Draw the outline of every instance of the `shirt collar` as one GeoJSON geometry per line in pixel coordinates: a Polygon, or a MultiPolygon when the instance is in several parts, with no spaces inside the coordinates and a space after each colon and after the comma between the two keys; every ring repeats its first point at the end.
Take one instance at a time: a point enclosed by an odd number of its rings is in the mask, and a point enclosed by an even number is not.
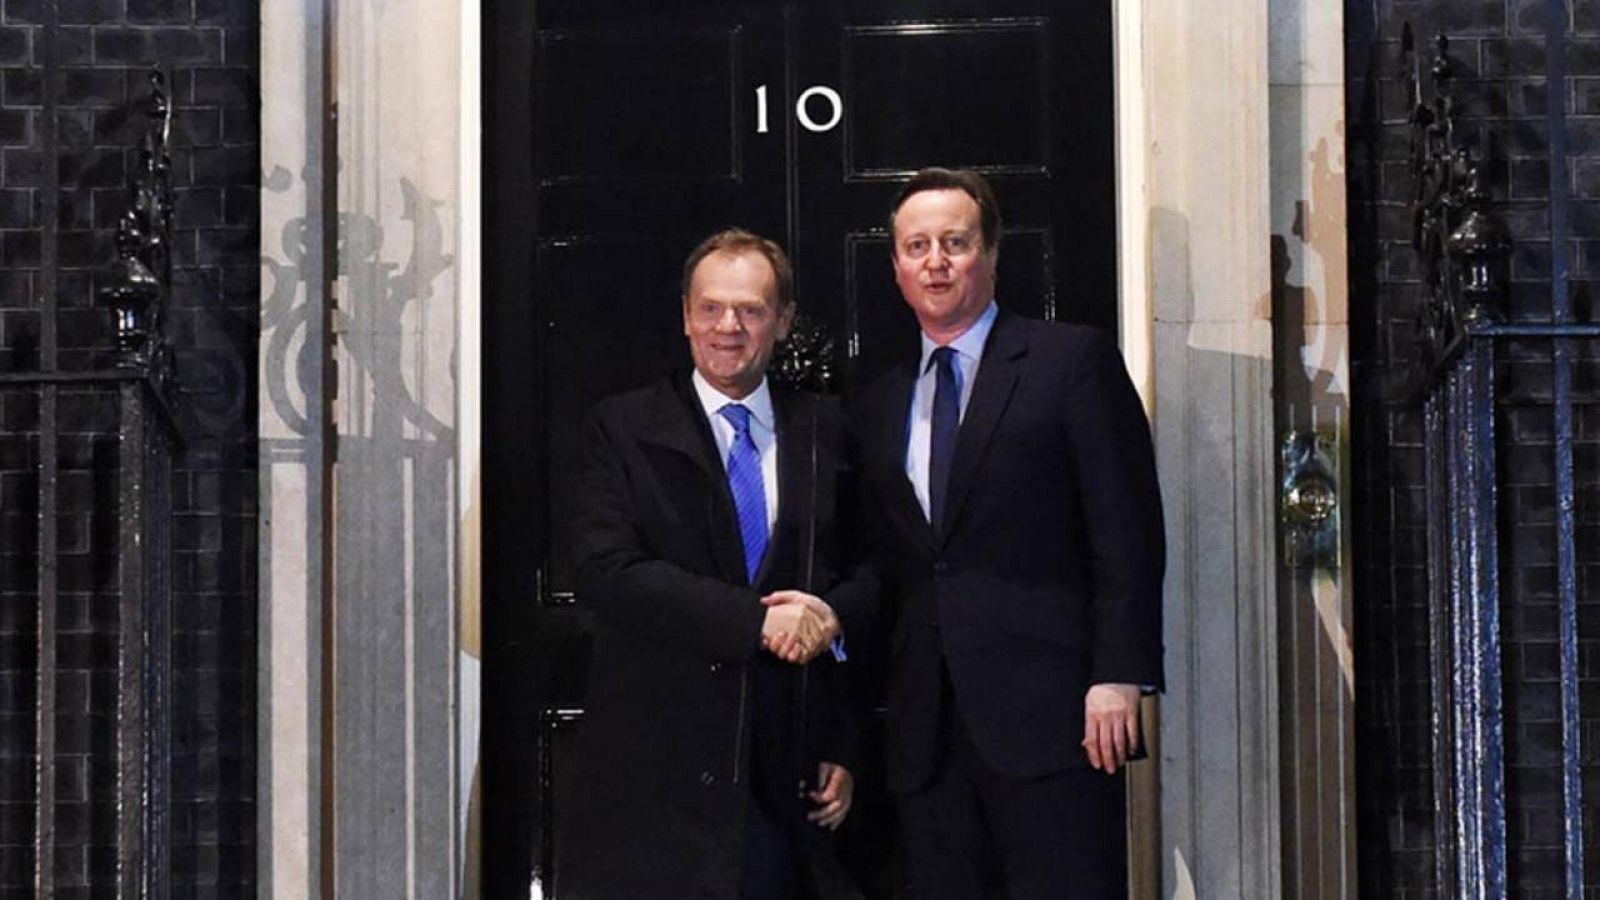
{"type": "Polygon", "coordinates": [[[722,393],[705,379],[696,369],[690,378],[705,415],[713,421],[719,417],[719,411],[728,403],[738,403],[746,407],[755,421],[768,431],[775,431],[775,417],[769,382],[765,377],[754,391],[742,399],[736,400],[722,393]]]}
{"type": "MultiPolygon", "coordinates": [[[[948,344],[959,356],[974,360],[981,359],[982,351],[998,313],[998,305],[992,300],[978,320],[964,332],[948,344]]],[[[918,374],[927,373],[932,352],[939,346],[925,332],[921,333],[921,357],[918,374]]]]}

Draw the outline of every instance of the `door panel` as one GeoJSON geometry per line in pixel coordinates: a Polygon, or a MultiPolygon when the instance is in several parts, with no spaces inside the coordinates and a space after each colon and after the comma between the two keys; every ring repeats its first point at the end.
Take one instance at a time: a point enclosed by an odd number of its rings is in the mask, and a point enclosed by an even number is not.
{"type": "MultiPolygon", "coordinates": [[[[1110,5],[1074,4],[1064,12],[1045,0],[802,2],[767,0],[650,4],[625,0],[545,0],[485,7],[491,124],[485,143],[501,170],[527,174],[485,204],[492,241],[486,309],[487,439],[518,449],[488,454],[485,739],[486,896],[526,896],[529,872],[551,897],[548,851],[559,820],[550,791],[581,722],[590,626],[575,587],[570,539],[582,415],[596,400],[689,364],[679,311],[681,261],[696,242],[717,229],[736,224],[781,241],[794,259],[801,315],[833,337],[844,391],[917,351],[916,327],[893,282],[886,225],[887,206],[911,172],[931,163],[976,168],[990,176],[1007,221],[998,274],[1000,304],[1021,314],[1116,326],[1116,274],[1110,5]],[[795,100],[812,87],[812,96],[799,115],[795,100]]],[[[893,804],[882,787],[881,722],[874,720],[855,813],[842,834],[842,851],[873,897],[896,892],[893,804]]],[[[860,690],[877,694],[870,651],[860,690]]]]}
{"type": "MultiPolygon", "coordinates": [[[[548,365],[542,383],[545,406],[550,422],[581,423],[587,410],[602,397],[636,386],[660,372],[662,366],[689,365],[679,304],[674,297],[684,253],[682,244],[695,238],[684,234],[673,240],[639,235],[618,237],[551,237],[540,242],[538,260],[548,365]],[[651,285],[653,297],[634,296],[640,285],[651,285]]],[[[565,600],[575,591],[575,568],[563,523],[573,521],[583,430],[571,426],[548,432],[548,534],[555,536],[544,558],[542,585],[552,599],[565,600]]],[[[551,698],[565,705],[577,705],[581,696],[551,698]]]]}
{"type": "Polygon", "coordinates": [[[584,183],[610,186],[686,180],[701,190],[713,184],[737,185],[742,177],[741,129],[735,128],[734,103],[744,41],[737,24],[702,29],[674,29],[663,32],[596,30],[546,30],[540,34],[538,88],[539,106],[546,111],[543,121],[542,181],[547,186],[584,183]],[[596,66],[596,60],[625,59],[650,77],[619,79],[609,66],[596,66]],[[695,122],[695,128],[680,127],[683,122],[695,122]]]}
{"type": "Polygon", "coordinates": [[[789,31],[795,95],[814,84],[837,87],[845,104],[841,127],[819,134],[800,128],[794,136],[793,168],[803,189],[791,201],[791,217],[802,224],[791,241],[803,301],[828,304],[853,355],[850,370],[859,383],[916,350],[916,330],[893,285],[887,249],[887,209],[905,180],[926,164],[974,168],[986,174],[996,192],[1005,222],[998,272],[999,304],[1022,314],[1116,327],[1115,186],[1110,3],[1062,5],[1045,2],[872,2],[805,4],[794,13],[789,31]]]}
{"type": "Polygon", "coordinates": [[[841,35],[843,92],[851,99],[844,135],[846,180],[900,179],[934,159],[952,167],[978,167],[993,175],[1041,176],[1050,172],[1050,121],[1047,20],[1034,18],[1015,22],[918,23],[844,26],[841,35]]]}

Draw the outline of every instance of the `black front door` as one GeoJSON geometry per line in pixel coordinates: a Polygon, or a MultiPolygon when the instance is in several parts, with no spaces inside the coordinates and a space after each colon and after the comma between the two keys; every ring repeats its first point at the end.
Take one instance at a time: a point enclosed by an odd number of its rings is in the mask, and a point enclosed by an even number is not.
{"type": "MultiPolygon", "coordinates": [[[[1114,327],[1116,318],[1111,6],[1027,0],[867,0],[848,4],[762,0],[665,4],[611,0],[527,0],[485,8],[486,342],[483,838],[486,896],[526,898],[531,876],[551,895],[545,851],[561,817],[547,794],[573,730],[581,727],[588,629],[563,525],[572,510],[578,424],[591,402],[689,364],[679,310],[681,260],[708,233],[735,224],[779,240],[793,255],[801,315],[833,339],[843,391],[916,349],[915,324],[893,285],[885,226],[888,205],[905,178],[922,165],[971,166],[991,177],[1006,221],[996,294],[1002,306],[1029,315],[1114,327]]],[[[845,838],[846,851],[872,895],[893,895],[893,816],[876,773],[868,766],[845,838]]]]}

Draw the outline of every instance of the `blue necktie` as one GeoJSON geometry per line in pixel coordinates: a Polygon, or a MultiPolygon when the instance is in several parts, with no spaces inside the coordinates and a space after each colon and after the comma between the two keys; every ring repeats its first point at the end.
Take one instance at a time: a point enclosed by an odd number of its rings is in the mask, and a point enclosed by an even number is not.
{"type": "Polygon", "coordinates": [[[727,461],[727,477],[740,528],[748,580],[753,585],[769,540],[765,490],[760,455],[750,432],[750,411],[744,405],[733,403],[722,407],[719,412],[735,429],[727,461]]]}
{"type": "Polygon", "coordinates": [[[959,404],[960,390],[955,351],[946,345],[933,350],[931,361],[937,368],[931,422],[929,465],[929,486],[930,522],[938,529],[943,519],[948,483],[959,423],[959,404]]]}

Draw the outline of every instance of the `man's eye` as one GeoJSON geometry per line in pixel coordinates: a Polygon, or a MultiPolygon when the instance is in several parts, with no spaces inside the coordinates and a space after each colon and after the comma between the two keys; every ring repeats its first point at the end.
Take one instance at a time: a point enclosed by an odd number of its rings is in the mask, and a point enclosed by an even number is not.
{"type": "Polygon", "coordinates": [[[943,244],[947,251],[953,253],[963,253],[970,249],[971,244],[971,240],[968,236],[962,235],[953,235],[945,238],[943,244]]]}
{"type": "Polygon", "coordinates": [[[923,239],[915,239],[905,242],[903,249],[908,255],[919,256],[926,253],[929,245],[927,241],[923,239]]]}

